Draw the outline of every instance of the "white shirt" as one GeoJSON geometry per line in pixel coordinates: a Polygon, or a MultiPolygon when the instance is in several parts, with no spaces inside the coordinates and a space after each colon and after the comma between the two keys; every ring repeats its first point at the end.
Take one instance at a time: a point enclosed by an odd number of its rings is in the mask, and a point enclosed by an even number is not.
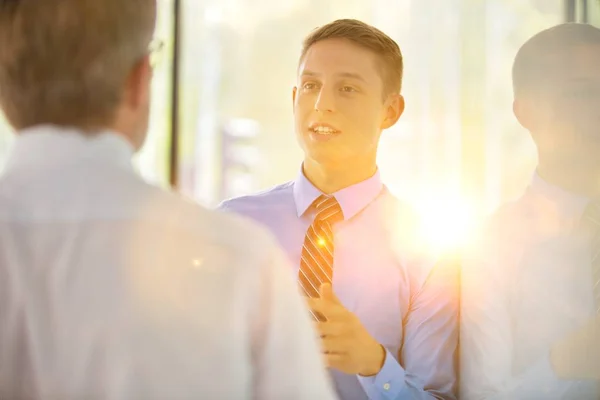
{"type": "Polygon", "coordinates": [[[132,147],[118,135],[106,132],[90,138],[75,132],[46,126],[20,132],[0,183],[0,399],[8,399],[260,399],[334,399],[334,395],[321,360],[308,313],[297,292],[287,262],[269,234],[240,218],[207,210],[143,182],[131,168],[132,147]]]}
{"type": "Polygon", "coordinates": [[[599,397],[595,382],[561,380],[553,372],[549,357],[551,348],[554,343],[584,326],[594,315],[592,272],[590,260],[590,239],[581,228],[580,221],[588,199],[569,193],[544,181],[537,174],[527,191],[518,201],[504,206],[494,215],[475,254],[464,265],[462,284],[461,337],[461,399],[595,399],[599,397]]]}

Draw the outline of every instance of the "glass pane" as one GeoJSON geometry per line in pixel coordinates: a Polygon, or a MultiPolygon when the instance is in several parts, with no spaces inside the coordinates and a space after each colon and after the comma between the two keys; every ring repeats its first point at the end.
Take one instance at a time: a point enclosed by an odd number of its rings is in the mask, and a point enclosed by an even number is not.
{"type": "Polygon", "coordinates": [[[1,173],[5,164],[8,154],[11,145],[14,140],[14,133],[12,127],[8,123],[5,118],[4,114],[0,111],[0,173],[1,173]]]}
{"type": "Polygon", "coordinates": [[[173,38],[173,0],[158,0],[158,11],[155,38],[163,42],[163,47],[156,56],[152,89],[151,116],[147,139],[144,146],[134,158],[134,164],[142,176],[149,182],[165,187],[169,186],[169,156],[170,134],[171,104],[171,89],[173,38]]]}
{"type": "Polygon", "coordinates": [[[589,0],[588,3],[588,19],[589,23],[594,25],[598,27],[600,27],[600,0],[589,0]]]}
{"type": "Polygon", "coordinates": [[[300,0],[290,1],[264,0],[260,9],[251,0],[185,1],[183,16],[183,47],[181,172],[183,191],[206,203],[213,204],[240,191],[249,192],[292,179],[299,170],[302,156],[293,134],[291,98],[301,41],[314,27],[342,17],[356,18],[379,27],[400,44],[405,58],[404,93],[408,107],[400,122],[383,134],[379,158],[382,174],[392,190],[421,203],[424,197],[436,197],[438,192],[460,193],[461,181],[480,174],[482,179],[474,179],[477,205],[487,211],[522,190],[530,178],[535,164],[535,153],[528,135],[517,123],[512,113],[511,65],[518,47],[536,31],[563,21],[563,4],[562,0],[446,0],[435,4],[420,0],[354,0],[334,1],[300,0]],[[256,137],[246,137],[236,153],[257,162],[241,171],[226,173],[229,150],[223,151],[225,127],[239,120],[252,120],[259,131],[256,137]],[[254,145],[255,154],[246,148],[254,145]]]}

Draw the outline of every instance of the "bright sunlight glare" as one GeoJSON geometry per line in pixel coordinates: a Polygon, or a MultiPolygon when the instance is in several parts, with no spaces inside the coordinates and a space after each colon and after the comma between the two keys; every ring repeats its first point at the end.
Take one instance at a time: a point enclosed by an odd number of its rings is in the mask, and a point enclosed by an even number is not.
{"type": "Polygon", "coordinates": [[[420,233],[426,247],[436,252],[444,253],[461,251],[473,241],[477,215],[473,202],[457,194],[450,192],[443,193],[428,193],[416,202],[416,207],[420,215],[420,233]]]}

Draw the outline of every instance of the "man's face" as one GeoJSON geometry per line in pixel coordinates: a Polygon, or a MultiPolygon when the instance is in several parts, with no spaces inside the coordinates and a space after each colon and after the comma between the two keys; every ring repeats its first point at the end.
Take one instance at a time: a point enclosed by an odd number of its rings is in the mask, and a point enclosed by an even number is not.
{"type": "Polygon", "coordinates": [[[319,164],[332,164],[339,166],[345,163],[351,164],[353,160],[362,161],[371,158],[375,160],[379,138],[382,130],[391,126],[396,122],[403,110],[403,101],[399,95],[384,96],[384,87],[378,55],[345,39],[328,39],[313,44],[308,50],[299,67],[297,84],[293,92],[295,126],[297,138],[305,154],[305,159],[309,159],[319,164]]]}
{"type": "Polygon", "coordinates": [[[547,70],[542,73],[543,84],[528,108],[536,141],[541,151],[552,157],[558,157],[564,160],[575,160],[579,162],[599,164],[600,158],[600,45],[579,45],[554,54],[548,54],[547,70]]]}

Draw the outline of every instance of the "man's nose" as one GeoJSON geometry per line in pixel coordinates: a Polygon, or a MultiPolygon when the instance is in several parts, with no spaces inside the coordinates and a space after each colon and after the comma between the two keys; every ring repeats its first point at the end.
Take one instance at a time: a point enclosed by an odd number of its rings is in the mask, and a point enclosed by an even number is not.
{"type": "Polygon", "coordinates": [[[335,111],[335,95],[332,89],[325,86],[322,86],[317,97],[315,104],[315,111],[326,113],[324,112],[331,112],[335,111]]]}

